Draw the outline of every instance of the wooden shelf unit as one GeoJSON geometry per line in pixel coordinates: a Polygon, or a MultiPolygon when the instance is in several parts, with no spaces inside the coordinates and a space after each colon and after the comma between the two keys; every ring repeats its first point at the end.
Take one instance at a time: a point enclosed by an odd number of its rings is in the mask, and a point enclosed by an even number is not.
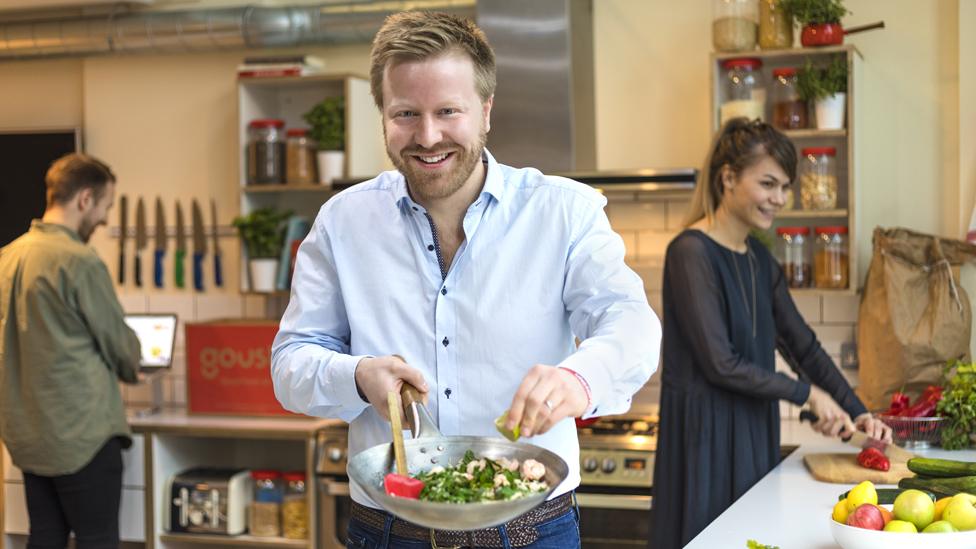
{"type": "MultiPolygon", "coordinates": [[[[856,130],[860,126],[859,89],[856,84],[861,80],[863,58],[855,46],[847,44],[821,48],[805,48],[727,53],[713,53],[710,60],[711,96],[711,128],[713,133],[719,130],[719,108],[726,98],[725,77],[721,65],[725,60],[740,58],[758,58],[763,64],[761,70],[767,96],[764,119],[770,121],[772,112],[771,91],[773,81],[772,69],[787,67],[801,67],[807,59],[823,62],[835,57],[845,57],[849,67],[845,128],[836,130],[820,130],[815,128],[783,131],[795,144],[800,165],[804,160],[800,152],[803,148],[830,146],[836,148],[835,164],[838,180],[838,203],[836,209],[822,211],[784,210],[779,213],[772,230],[775,238],[775,229],[782,226],[808,226],[812,229],[818,226],[844,225],[848,227],[848,257],[850,288],[840,293],[853,293],[860,281],[858,269],[858,237],[861,229],[858,224],[859,166],[856,153],[864,147],[856,130]]],[[[799,208],[799,178],[794,184],[794,200],[799,208]]],[[[820,293],[837,294],[838,290],[800,290],[820,293]]],[[[815,124],[812,105],[809,118],[811,126],[815,124]]]]}

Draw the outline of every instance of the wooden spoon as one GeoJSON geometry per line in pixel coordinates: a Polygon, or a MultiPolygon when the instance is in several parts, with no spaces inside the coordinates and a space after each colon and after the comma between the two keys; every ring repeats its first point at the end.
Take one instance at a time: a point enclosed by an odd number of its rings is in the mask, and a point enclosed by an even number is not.
{"type": "Polygon", "coordinates": [[[399,401],[396,393],[391,391],[387,394],[390,421],[392,432],[396,471],[398,475],[408,476],[408,471],[406,461],[399,401]]]}

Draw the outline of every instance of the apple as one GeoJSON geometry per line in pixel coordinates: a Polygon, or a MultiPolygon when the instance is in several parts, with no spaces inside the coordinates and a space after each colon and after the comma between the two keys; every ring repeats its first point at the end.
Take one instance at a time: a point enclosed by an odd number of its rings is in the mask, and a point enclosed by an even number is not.
{"type": "Polygon", "coordinates": [[[898,520],[892,520],[884,527],[884,531],[889,532],[912,533],[917,533],[917,530],[914,524],[910,522],[898,520]]]}
{"type": "Polygon", "coordinates": [[[899,494],[895,500],[893,510],[895,519],[901,520],[913,523],[918,530],[923,530],[933,522],[935,511],[935,504],[927,493],[914,489],[908,489],[899,494]]]}
{"type": "Polygon", "coordinates": [[[923,529],[921,533],[947,533],[956,532],[957,530],[952,524],[944,520],[942,520],[933,522],[923,529]]]}
{"type": "Polygon", "coordinates": [[[953,525],[957,530],[971,530],[976,529],[976,496],[965,493],[959,493],[953,497],[945,507],[943,514],[943,520],[947,521],[953,525]]]}
{"type": "Polygon", "coordinates": [[[873,530],[882,530],[885,524],[883,516],[877,506],[872,504],[863,504],[858,507],[848,516],[846,524],[849,526],[873,530]]]}

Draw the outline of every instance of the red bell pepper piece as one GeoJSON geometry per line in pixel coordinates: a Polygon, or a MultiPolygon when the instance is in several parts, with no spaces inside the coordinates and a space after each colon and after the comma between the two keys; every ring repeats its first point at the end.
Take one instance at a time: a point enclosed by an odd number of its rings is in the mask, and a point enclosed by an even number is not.
{"type": "Polygon", "coordinates": [[[384,487],[387,494],[396,497],[401,497],[411,499],[419,499],[420,494],[424,487],[423,481],[407,476],[402,475],[395,473],[389,473],[384,478],[384,487]]]}
{"type": "Polygon", "coordinates": [[[857,462],[863,467],[883,471],[888,471],[890,468],[890,461],[885,454],[878,449],[873,447],[869,447],[862,450],[857,457],[857,462]]]}
{"type": "Polygon", "coordinates": [[[885,413],[885,415],[899,415],[904,410],[909,407],[910,399],[904,392],[897,391],[892,395],[889,409],[885,413]]]}
{"type": "Polygon", "coordinates": [[[929,385],[923,392],[916,401],[909,407],[898,414],[899,416],[910,417],[929,417],[935,415],[937,404],[942,398],[942,387],[934,385],[929,385]]]}

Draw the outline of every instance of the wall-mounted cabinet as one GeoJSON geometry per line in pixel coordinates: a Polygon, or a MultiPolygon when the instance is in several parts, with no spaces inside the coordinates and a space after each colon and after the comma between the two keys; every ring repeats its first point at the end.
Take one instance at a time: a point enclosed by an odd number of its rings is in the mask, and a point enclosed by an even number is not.
{"type": "MultiPolygon", "coordinates": [[[[796,290],[802,293],[830,294],[854,292],[861,280],[857,269],[858,202],[859,168],[856,151],[863,150],[857,130],[861,125],[858,106],[859,90],[857,83],[861,79],[862,57],[853,45],[831,47],[741,52],[735,53],[713,53],[711,59],[711,124],[713,133],[720,129],[723,114],[737,113],[760,116],[766,121],[774,120],[774,97],[770,92],[777,74],[783,74],[783,69],[802,68],[808,60],[820,66],[838,58],[845,60],[848,66],[847,88],[844,126],[839,129],[816,129],[816,115],[812,104],[807,109],[808,128],[782,130],[794,143],[799,161],[797,179],[794,183],[793,207],[781,209],[769,237],[775,242],[777,227],[808,227],[812,242],[816,239],[815,232],[818,227],[847,227],[847,246],[848,284],[840,289],[813,286],[796,290]],[[801,152],[810,149],[828,149],[833,151],[833,169],[836,174],[836,202],[829,207],[821,209],[805,209],[801,201],[802,165],[810,160],[801,152]],[[741,65],[744,71],[752,71],[760,83],[755,91],[743,97],[736,88],[741,83],[739,74],[733,74],[729,66],[741,65]]],[[[814,261],[814,247],[811,242],[809,258],[814,261]]]]}

